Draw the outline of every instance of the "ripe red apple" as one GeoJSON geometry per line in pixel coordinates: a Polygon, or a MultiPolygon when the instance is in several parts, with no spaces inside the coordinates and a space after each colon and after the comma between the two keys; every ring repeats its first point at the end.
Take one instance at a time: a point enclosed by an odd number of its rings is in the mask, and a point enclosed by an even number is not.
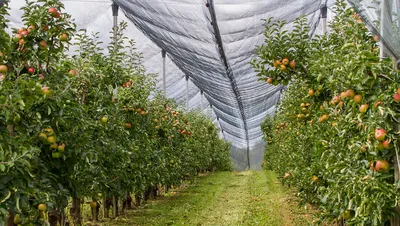
{"type": "Polygon", "coordinates": [[[361,152],[364,153],[366,152],[367,146],[365,145],[361,148],[361,152]]]}
{"type": "Polygon", "coordinates": [[[348,98],[352,98],[356,95],[355,94],[354,90],[350,89],[346,91],[346,95],[348,98]]]}
{"type": "Polygon", "coordinates": [[[353,99],[354,101],[354,103],[358,104],[362,102],[362,98],[363,99],[361,95],[355,95],[353,99]]]}
{"type": "Polygon", "coordinates": [[[25,43],[24,39],[20,39],[19,41],[19,45],[21,45],[21,46],[25,44],[25,43]]]}
{"type": "Polygon", "coordinates": [[[57,16],[57,12],[58,12],[56,8],[52,7],[48,9],[48,12],[52,15],[50,16],[56,17],[57,16]]]}
{"type": "Polygon", "coordinates": [[[25,30],[21,32],[20,35],[22,35],[24,37],[28,35],[28,31],[25,30]]]}
{"type": "Polygon", "coordinates": [[[76,71],[73,69],[71,69],[68,73],[69,76],[73,76],[76,75],[76,71]]]}
{"type": "Polygon", "coordinates": [[[343,99],[347,98],[347,96],[346,92],[341,92],[340,97],[343,99]]]}
{"type": "Polygon", "coordinates": [[[369,105],[368,107],[368,104],[364,104],[360,106],[359,110],[361,113],[365,113],[368,109],[369,105]]]}
{"type": "Polygon", "coordinates": [[[310,89],[308,92],[309,97],[310,96],[313,96],[315,93],[313,89],[310,89]]]}
{"type": "Polygon", "coordinates": [[[329,118],[330,117],[326,114],[322,115],[318,120],[318,122],[322,123],[323,122],[327,121],[329,118]]]}
{"type": "Polygon", "coordinates": [[[376,102],[374,106],[376,107],[374,108],[376,108],[383,103],[379,101],[377,102],[376,102]]]}
{"type": "Polygon", "coordinates": [[[124,126],[125,126],[126,129],[128,129],[132,127],[132,124],[128,122],[126,122],[124,126]]]}
{"type": "Polygon", "coordinates": [[[386,172],[389,168],[389,163],[385,160],[380,160],[376,161],[375,167],[376,171],[381,172],[381,173],[386,172]]]}
{"type": "Polygon", "coordinates": [[[290,173],[285,173],[284,177],[285,179],[289,177],[290,177],[290,173]]]}
{"type": "Polygon", "coordinates": [[[34,74],[35,70],[33,67],[30,67],[28,70],[29,75],[30,74],[34,74]]]}
{"type": "Polygon", "coordinates": [[[287,67],[283,64],[280,65],[280,70],[285,71],[287,70],[287,67]]]}
{"type": "Polygon", "coordinates": [[[30,25],[32,26],[29,26],[27,30],[29,34],[30,33],[32,32],[35,31],[36,27],[34,25],[30,25]]]}
{"type": "Polygon", "coordinates": [[[268,78],[267,81],[267,83],[272,84],[273,80],[272,78],[268,78]]]}
{"type": "Polygon", "coordinates": [[[47,44],[46,41],[43,40],[39,42],[39,48],[42,49],[42,50],[47,48],[47,44]]]}
{"type": "Polygon", "coordinates": [[[63,152],[65,151],[65,144],[62,144],[58,146],[57,150],[62,153],[63,152]]]}
{"type": "Polygon", "coordinates": [[[20,34],[25,31],[25,28],[18,28],[17,33],[20,34]]]}
{"type": "Polygon", "coordinates": [[[294,70],[296,66],[296,62],[293,60],[289,63],[289,67],[294,70]]]}
{"type": "Polygon", "coordinates": [[[281,62],[280,60],[276,60],[274,63],[274,67],[280,67],[278,66],[282,63],[281,62]]]}
{"type": "Polygon", "coordinates": [[[396,92],[393,96],[394,101],[396,102],[400,102],[400,94],[397,93],[396,92]]]}
{"type": "Polygon", "coordinates": [[[187,135],[190,136],[191,134],[190,130],[189,132],[188,130],[187,135]]]}
{"type": "Polygon", "coordinates": [[[375,131],[375,139],[380,140],[378,141],[382,141],[384,140],[386,135],[386,131],[385,130],[381,128],[377,128],[375,131]]]}
{"type": "Polygon", "coordinates": [[[382,143],[383,148],[385,149],[389,149],[390,147],[390,140],[384,140],[382,143]]]}
{"type": "Polygon", "coordinates": [[[60,12],[56,12],[55,16],[53,17],[57,18],[60,18],[61,16],[60,12]]]}
{"type": "Polygon", "coordinates": [[[64,33],[65,34],[61,34],[60,37],[59,35],[60,41],[67,41],[68,39],[68,35],[64,33]]]}
{"type": "Polygon", "coordinates": [[[0,65],[0,73],[7,73],[8,69],[9,68],[5,65],[0,65]]]}
{"type": "Polygon", "coordinates": [[[331,103],[334,105],[338,104],[340,101],[340,100],[339,96],[334,96],[332,99],[331,103]]]}
{"type": "Polygon", "coordinates": [[[302,119],[300,118],[304,118],[304,114],[299,114],[298,113],[297,118],[302,119]]]}
{"type": "Polygon", "coordinates": [[[285,57],[282,61],[283,66],[284,65],[288,65],[289,64],[289,60],[286,58],[285,57]]]}
{"type": "Polygon", "coordinates": [[[23,35],[17,34],[16,34],[13,39],[14,42],[19,42],[21,40],[22,36],[23,35]]]}
{"type": "Polygon", "coordinates": [[[49,96],[51,94],[51,90],[48,88],[50,87],[44,86],[42,90],[42,92],[45,96],[49,96]]]}

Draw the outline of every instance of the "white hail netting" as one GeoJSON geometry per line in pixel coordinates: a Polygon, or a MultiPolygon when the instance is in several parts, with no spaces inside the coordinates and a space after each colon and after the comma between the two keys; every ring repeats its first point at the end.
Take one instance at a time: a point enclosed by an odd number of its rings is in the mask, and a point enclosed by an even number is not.
{"type": "MultiPolygon", "coordinates": [[[[206,7],[207,0],[114,0],[120,9],[117,21],[129,21],[126,35],[136,41],[136,47],[143,55],[143,62],[148,72],[158,74],[157,88],[162,89],[162,65],[161,48],[167,52],[166,70],[167,80],[166,85],[167,95],[185,106],[186,96],[186,84],[185,75],[189,75],[189,106],[192,110],[201,107],[200,89],[204,91],[203,112],[211,112],[215,123],[221,127],[224,138],[232,143],[232,158],[237,168],[245,168],[247,164],[247,149],[251,150],[249,156],[252,167],[260,165],[263,150],[262,133],[259,126],[266,116],[274,113],[276,104],[280,97],[281,86],[273,86],[257,80],[256,74],[249,64],[254,55],[255,46],[262,45],[264,28],[262,19],[271,17],[291,21],[303,14],[307,15],[311,26],[316,28],[316,33],[321,30],[319,26],[320,9],[326,4],[331,5],[333,1],[321,0],[214,0],[208,0],[209,7],[206,7]],[[212,111],[208,108],[212,104],[212,111]]],[[[72,15],[79,29],[84,28],[91,32],[100,32],[100,40],[107,44],[113,24],[111,1],[105,0],[62,0],[66,7],[64,11],[72,15]]],[[[25,4],[25,0],[13,0],[9,2],[11,27],[20,27],[22,13],[19,9],[25,4]]]]}
{"type": "Polygon", "coordinates": [[[359,14],[372,32],[380,36],[381,44],[383,47],[385,55],[393,58],[398,61],[400,58],[400,0],[379,0],[381,1],[373,0],[349,0],[352,6],[354,6],[359,14]]]}

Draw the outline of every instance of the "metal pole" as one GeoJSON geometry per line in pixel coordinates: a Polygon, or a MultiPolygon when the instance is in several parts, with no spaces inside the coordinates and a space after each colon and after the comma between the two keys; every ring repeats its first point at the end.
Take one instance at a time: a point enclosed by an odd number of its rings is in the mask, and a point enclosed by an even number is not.
{"type": "Polygon", "coordinates": [[[186,75],[186,108],[188,112],[189,110],[189,76],[186,75]]]}
{"type": "Polygon", "coordinates": [[[322,26],[322,30],[323,34],[326,34],[327,32],[327,7],[326,5],[322,7],[321,10],[322,26]]]}
{"type": "Polygon", "coordinates": [[[115,41],[117,38],[117,34],[116,29],[118,25],[118,13],[119,7],[114,1],[112,4],[113,21],[114,38],[115,41]]]}
{"type": "Polygon", "coordinates": [[[201,105],[200,108],[201,106],[201,111],[203,111],[203,91],[200,92],[201,98],[201,105]]]}
{"type": "Polygon", "coordinates": [[[166,51],[164,50],[162,50],[163,69],[162,73],[163,77],[163,91],[165,94],[166,96],[166,51]]]}
{"type": "Polygon", "coordinates": [[[383,43],[383,38],[384,40],[387,36],[385,29],[387,27],[386,24],[390,23],[388,22],[386,17],[389,15],[387,15],[388,7],[388,0],[382,0],[380,6],[381,11],[380,20],[380,58],[383,59],[386,57],[386,49],[383,43]]]}

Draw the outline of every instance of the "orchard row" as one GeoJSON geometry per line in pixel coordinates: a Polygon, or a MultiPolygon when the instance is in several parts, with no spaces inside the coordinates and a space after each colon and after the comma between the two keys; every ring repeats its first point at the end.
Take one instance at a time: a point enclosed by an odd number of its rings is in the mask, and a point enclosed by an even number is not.
{"type": "MultiPolygon", "coordinates": [[[[122,35],[127,24],[123,23],[112,31],[108,51],[102,49],[96,35],[90,36],[84,31],[77,32],[70,16],[63,12],[63,5],[57,0],[30,1],[24,8],[23,27],[14,30],[11,37],[3,27],[0,31],[0,225],[41,225],[48,221],[52,225],[66,221],[65,209],[70,202],[72,206],[69,212],[75,226],[82,223],[80,206],[83,198],[91,200],[91,207],[97,210],[100,199],[104,205],[111,199],[131,202],[131,195],[135,196],[137,204],[161,187],[169,188],[206,170],[230,170],[229,144],[219,139],[217,130],[212,121],[198,112],[180,112],[173,101],[165,98],[155,88],[155,76],[145,73],[145,69],[141,64],[140,54],[135,51],[133,40],[129,40],[122,35]],[[77,51],[72,54],[66,54],[72,44],[77,51]]],[[[5,17],[8,8],[4,7],[0,11],[0,25],[7,24],[5,17]]]]}
{"type": "Polygon", "coordinates": [[[252,62],[261,79],[273,84],[289,84],[273,118],[267,118],[262,127],[267,143],[264,159],[264,167],[274,170],[280,174],[282,182],[295,187],[303,201],[315,205],[319,208],[319,220],[316,224],[337,223],[345,221],[346,225],[379,225],[389,222],[391,217],[396,215],[395,208],[399,201],[399,182],[395,180],[395,173],[398,169],[399,133],[400,86],[398,72],[394,68],[390,58],[380,60],[378,45],[379,37],[370,34],[359,16],[352,8],[346,7],[344,1],[338,1],[334,8],[336,16],[330,25],[330,34],[310,38],[306,19],[302,17],[296,20],[292,31],[285,30],[283,21],[267,21],[265,44],[258,49],[259,59],[252,62]],[[291,59],[290,71],[286,67],[290,61],[281,59],[291,59]]]}

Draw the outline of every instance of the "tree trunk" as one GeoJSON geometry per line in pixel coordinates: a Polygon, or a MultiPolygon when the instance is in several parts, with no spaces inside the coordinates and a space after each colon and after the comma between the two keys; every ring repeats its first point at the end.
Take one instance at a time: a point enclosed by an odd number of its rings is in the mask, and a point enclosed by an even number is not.
{"type": "Polygon", "coordinates": [[[60,220],[60,215],[58,211],[57,210],[53,210],[49,212],[48,215],[48,219],[50,226],[57,226],[57,224],[60,220]]]}
{"type": "Polygon", "coordinates": [[[140,195],[136,194],[135,197],[135,203],[137,207],[141,205],[141,199],[140,195]]]}
{"type": "Polygon", "coordinates": [[[114,197],[113,200],[113,209],[112,213],[113,211],[113,216],[114,218],[118,217],[118,197],[114,197]]]}
{"type": "Polygon", "coordinates": [[[104,216],[102,217],[106,218],[109,218],[109,205],[107,203],[107,199],[105,195],[103,197],[103,214],[104,216]]]}
{"type": "Polygon", "coordinates": [[[70,210],[70,213],[73,223],[74,226],[81,226],[82,224],[81,214],[80,205],[81,200],[77,197],[73,197],[72,204],[72,206],[70,210]]]}
{"type": "Polygon", "coordinates": [[[129,192],[126,192],[125,199],[123,201],[123,206],[122,211],[124,211],[126,209],[132,209],[132,199],[129,192]]]}
{"type": "Polygon", "coordinates": [[[6,226],[15,226],[14,221],[14,214],[13,212],[9,210],[9,214],[6,221],[6,226]]]}
{"type": "Polygon", "coordinates": [[[91,208],[92,218],[92,219],[94,222],[98,222],[99,211],[100,209],[100,205],[97,201],[96,204],[97,204],[95,208],[91,208]]]}

